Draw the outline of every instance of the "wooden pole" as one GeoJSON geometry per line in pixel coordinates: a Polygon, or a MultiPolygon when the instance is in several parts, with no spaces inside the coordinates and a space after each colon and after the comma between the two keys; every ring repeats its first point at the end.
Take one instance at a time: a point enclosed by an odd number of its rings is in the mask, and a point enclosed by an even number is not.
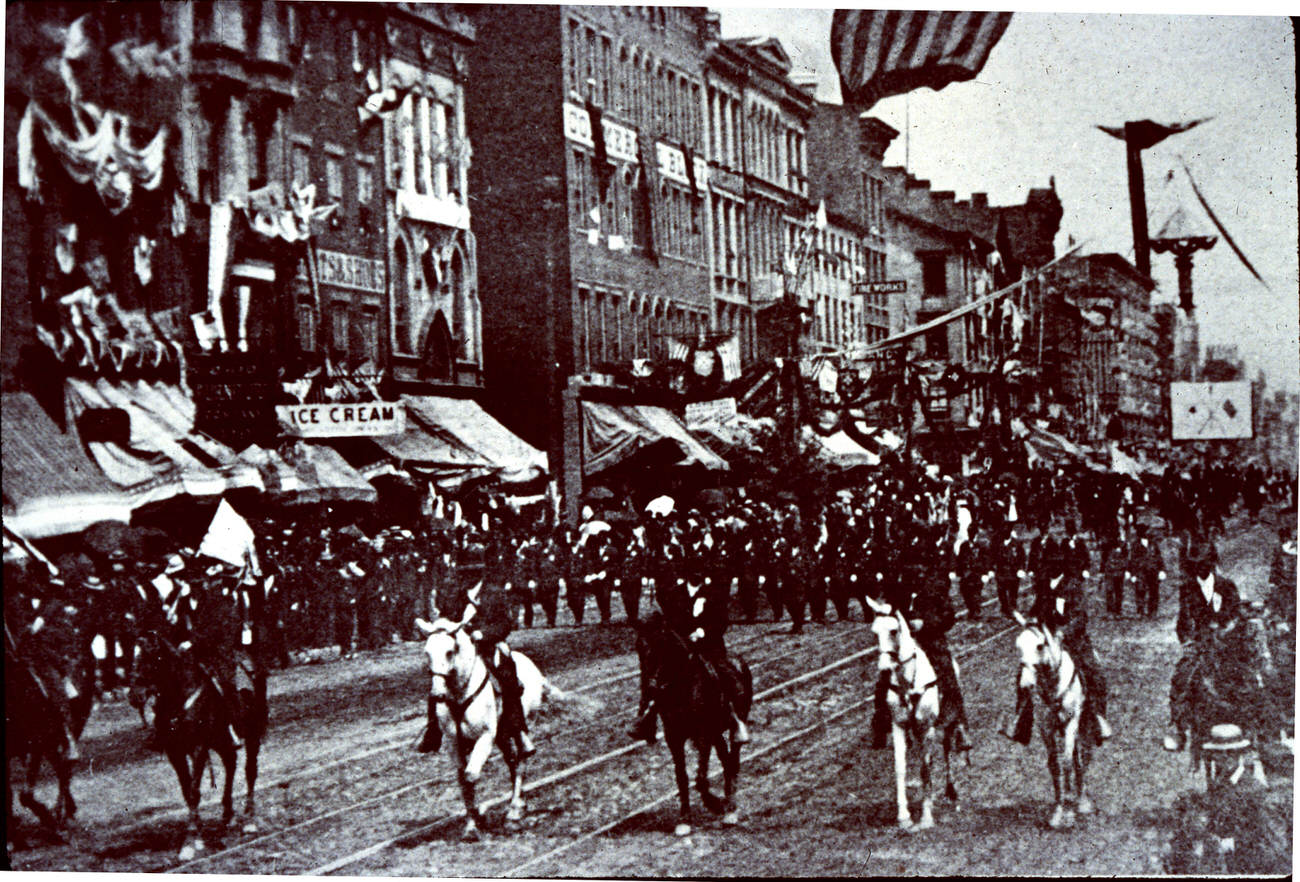
{"type": "Polygon", "coordinates": [[[1125,122],[1125,139],[1127,158],[1129,189],[1136,267],[1143,274],[1149,276],[1151,272],[1150,259],[1150,245],[1144,187],[1144,177],[1141,159],[1141,149],[1135,127],[1137,123],[1125,122]]]}

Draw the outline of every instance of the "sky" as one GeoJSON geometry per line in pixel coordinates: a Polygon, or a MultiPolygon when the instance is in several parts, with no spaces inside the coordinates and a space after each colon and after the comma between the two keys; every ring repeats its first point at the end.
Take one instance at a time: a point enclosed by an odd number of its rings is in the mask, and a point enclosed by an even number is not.
{"type": "MultiPolygon", "coordinates": [[[[1170,138],[1143,153],[1150,231],[1153,237],[1176,208],[1183,206],[1194,230],[1217,234],[1190,187],[1182,159],[1218,217],[1269,287],[1258,283],[1221,238],[1212,249],[1195,256],[1193,279],[1201,344],[1236,344],[1252,377],[1263,368],[1271,387],[1300,391],[1300,270],[1298,266],[1295,42],[1290,20],[1281,16],[1071,14],[1017,11],[981,73],[973,81],[882,100],[868,112],[902,132],[885,155],[886,164],[903,166],[937,190],[955,190],[958,198],[985,191],[994,205],[1022,202],[1031,187],[1046,187],[1053,178],[1064,209],[1057,253],[1072,235],[1089,252],[1116,252],[1133,259],[1124,143],[1096,129],[1144,119],[1167,123],[1212,117],[1198,127],[1170,138]]],[[[829,48],[831,9],[738,7],[720,6],[723,37],[776,36],[794,60],[794,75],[816,75],[820,100],[839,102],[839,86],[829,48]]],[[[1156,302],[1177,300],[1177,277],[1171,255],[1152,255],[1156,302]]]]}

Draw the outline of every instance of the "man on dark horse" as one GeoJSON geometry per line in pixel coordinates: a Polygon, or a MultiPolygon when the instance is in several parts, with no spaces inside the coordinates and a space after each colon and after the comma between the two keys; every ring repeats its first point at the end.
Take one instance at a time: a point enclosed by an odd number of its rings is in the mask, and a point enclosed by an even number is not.
{"type": "MultiPolygon", "coordinates": [[[[1076,561],[1071,560],[1068,549],[1062,548],[1057,553],[1041,555],[1038,564],[1039,590],[1030,615],[1054,632],[1071,658],[1082,681],[1085,697],[1085,706],[1094,718],[1096,743],[1100,744],[1112,737],[1112,730],[1105,718],[1107,703],[1107,685],[1087,632],[1086,599],[1081,586],[1081,574],[1076,561]]],[[[1028,689],[1017,688],[1017,703],[1012,731],[1001,733],[1019,744],[1028,745],[1032,735],[1032,695],[1028,689]]]]}
{"type": "MultiPolygon", "coordinates": [[[[681,638],[706,675],[715,683],[728,704],[733,739],[737,744],[749,742],[749,733],[740,707],[745,689],[740,674],[729,658],[724,641],[724,634],[729,622],[728,605],[730,585],[705,573],[704,562],[706,555],[698,551],[685,558],[686,568],[680,581],[662,591],[656,590],[665,624],[681,638]]],[[[655,742],[658,713],[655,691],[659,685],[643,679],[641,705],[645,709],[628,734],[633,738],[650,743],[655,742]]],[[[687,537],[689,546],[710,547],[711,540],[706,531],[687,537]]]]}
{"type": "Polygon", "coordinates": [[[1170,699],[1170,726],[1163,743],[1166,750],[1179,751],[1183,749],[1193,719],[1192,684],[1202,666],[1215,664],[1215,638],[1217,630],[1237,619],[1241,602],[1238,590],[1234,583],[1217,571],[1218,555],[1212,540],[1207,537],[1190,538],[1183,559],[1184,578],[1179,589],[1180,604],[1176,632],[1185,650],[1177,665],[1171,682],[1170,699]]]}
{"type": "MultiPolygon", "coordinates": [[[[972,750],[963,698],[958,681],[955,665],[946,636],[955,623],[955,614],[950,595],[948,575],[931,569],[927,577],[922,578],[905,608],[913,636],[928,658],[935,673],[940,699],[940,716],[936,727],[943,731],[954,725],[954,747],[960,751],[972,750]]],[[[891,715],[888,707],[889,673],[882,670],[876,686],[872,749],[886,748],[891,727],[891,715]]]]}
{"type": "MultiPolygon", "coordinates": [[[[484,581],[484,557],[475,549],[468,549],[457,562],[458,588],[448,598],[438,598],[440,615],[454,620],[468,623],[471,628],[470,635],[478,654],[499,686],[502,704],[502,736],[513,739],[517,752],[524,758],[535,754],[536,748],[528,730],[522,704],[522,691],[513,657],[506,641],[515,624],[515,606],[509,592],[502,586],[484,581]]],[[[437,701],[431,696],[428,700],[426,729],[416,749],[423,754],[440,750],[442,734],[436,715],[437,701]]]]}

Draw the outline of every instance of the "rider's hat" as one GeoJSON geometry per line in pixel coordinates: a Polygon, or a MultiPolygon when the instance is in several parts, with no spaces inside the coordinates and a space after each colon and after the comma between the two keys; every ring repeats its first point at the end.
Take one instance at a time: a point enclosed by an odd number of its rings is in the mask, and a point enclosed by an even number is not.
{"type": "Polygon", "coordinates": [[[1245,750],[1251,746],[1250,740],[1245,737],[1240,727],[1234,724],[1225,723],[1213,726],[1210,731],[1209,738],[1203,745],[1203,750],[1221,752],[1229,752],[1245,750]]]}

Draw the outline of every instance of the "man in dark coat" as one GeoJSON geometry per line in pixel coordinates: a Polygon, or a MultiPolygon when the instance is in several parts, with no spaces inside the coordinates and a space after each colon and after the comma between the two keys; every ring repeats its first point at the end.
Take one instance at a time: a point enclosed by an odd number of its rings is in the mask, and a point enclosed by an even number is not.
{"type": "Polygon", "coordinates": [[[1138,523],[1135,528],[1136,541],[1130,552],[1128,570],[1134,583],[1135,603],[1138,613],[1149,618],[1157,617],[1161,583],[1167,579],[1164,559],[1157,542],[1151,537],[1149,527],[1145,524],[1138,523]]]}
{"type": "Polygon", "coordinates": [[[1268,604],[1272,611],[1284,621],[1293,633],[1295,629],[1297,581],[1297,545],[1295,527],[1280,527],[1277,534],[1277,541],[1270,564],[1270,574],[1269,581],[1270,591],[1268,604]]]}
{"type": "Polygon", "coordinates": [[[1164,740],[1165,749],[1178,752],[1185,745],[1192,718],[1191,693],[1192,680],[1201,664],[1213,664],[1212,642],[1214,630],[1237,618],[1240,606],[1240,596],[1235,583],[1216,571],[1218,556],[1212,540],[1206,536],[1190,539],[1183,560],[1184,577],[1179,589],[1180,605],[1176,627],[1177,636],[1184,646],[1184,652],[1176,666],[1170,689],[1170,726],[1164,740]]]}
{"type": "Polygon", "coordinates": [[[1009,616],[1017,609],[1021,580],[1027,570],[1027,559],[1023,543],[1015,536],[1014,525],[1008,525],[995,545],[995,575],[999,604],[1003,614],[1009,616]]]}
{"type": "MultiPolygon", "coordinates": [[[[971,749],[963,698],[958,681],[955,665],[947,640],[947,634],[956,622],[947,573],[934,572],[914,589],[909,603],[905,608],[913,636],[931,663],[938,687],[940,705],[939,728],[944,729],[955,723],[954,745],[959,752],[971,749]]],[[[890,715],[887,702],[888,673],[882,672],[876,687],[872,748],[879,749],[886,747],[890,726],[890,715]]]]}
{"type": "MultiPolygon", "coordinates": [[[[1086,600],[1079,575],[1074,575],[1074,566],[1067,553],[1040,559],[1041,571],[1048,574],[1030,615],[1053,631],[1073,661],[1082,681],[1085,695],[1085,707],[1094,717],[1096,742],[1100,744],[1111,737],[1111,730],[1105,718],[1107,707],[1107,684],[1099,665],[1087,631],[1086,600]]],[[[1002,733],[1019,743],[1028,745],[1032,732],[1032,702],[1027,690],[1018,689],[1015,722],[1011,733],[1002,733]]]]}

